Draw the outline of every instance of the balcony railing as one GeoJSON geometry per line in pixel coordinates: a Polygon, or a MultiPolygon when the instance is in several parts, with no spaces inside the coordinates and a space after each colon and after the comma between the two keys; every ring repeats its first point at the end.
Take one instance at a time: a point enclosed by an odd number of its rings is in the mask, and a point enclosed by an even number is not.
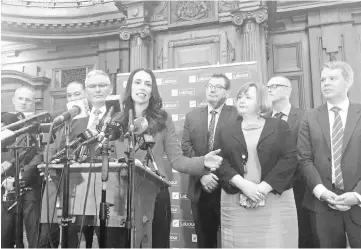
{"type": "Polygon", "coordinates": [[[53,8],[71,8],[88,7],[96,5],[114,2],[114,0],[1,0],[2,5],[24,6],[28,7],[53,8]]]}

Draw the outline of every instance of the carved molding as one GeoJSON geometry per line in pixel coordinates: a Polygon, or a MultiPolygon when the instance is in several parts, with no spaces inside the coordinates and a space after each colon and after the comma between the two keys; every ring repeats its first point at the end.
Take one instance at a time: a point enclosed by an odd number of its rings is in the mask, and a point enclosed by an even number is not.
{"type": "Polygon", "coordinates": [[[156,8],[154,12],[154,17],[152,18],[156,21],[162,20],[166,20],[167,18],[167,10],[169,5],[169,1],[161,1],[156,8]]]}
{"type": "Polygon", "coordinates": [[[144,25],[142,25],[138,27],[123,27],[120,29],[120,33],[119,35],[121,40],[128,40],[132,37],[130,36],[138,35],[143,39],[147,38],[150,34],[150,30],[148,25],[142,24],[144,25]]]}
{"type": "Polygon", "coordinates": [[[186,21],[192,21],[200,19],[207,18],[208,17],[208,13],[211,9],[210,5],[210,1],[179,1],[177,4],[176,10],[177,22],[186,21]]]}
{"type": "Polygon", "coordinates": [[[232,22],[237,26],[241,26],[247,21],[254,21],[258,24],[264,23],[268,18],[268,14],[267,7],[265,6],[263,6],[258,9],[253,11],[243,11],[239,10],[235,11],[232,12],[233,16],[233,18],[232,22]]]}
{"type": "Polygon", "coordinates": [[[163,47],[161,47],[159,53],[157,57],[157,68],[159,69],[163,69],[163,47]]]}
{"type": "Polygon", "coordinates": [[[218,11],[221,12],[226,12],[231,11],[235,9],[235,4],[236,4],[234,0],[222,0],[218,2],[218,11]]]}

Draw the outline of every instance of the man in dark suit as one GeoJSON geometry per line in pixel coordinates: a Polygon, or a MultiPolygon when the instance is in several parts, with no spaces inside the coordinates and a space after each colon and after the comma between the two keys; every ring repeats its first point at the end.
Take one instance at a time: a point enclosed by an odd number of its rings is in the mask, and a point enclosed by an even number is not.
{"type": "Polygon", "coordinates": [[[351,247],[361,247],[361,144],[361,105],[350,102],[347,96],[348,91],[353,82],[354,74],[352,68],[346,63],[341,61],[325,62],[321,75],[321,91],[327,102],[319,107],[306,113],[301,121],[298,142],[298,154],[300,162],[301,171],[306,180],[307,187],[303,205],[311,211],[311,221],[313,236],[318,247],[346,247],[346,234],[351,247]]]}
{"type": "MultiPolygon", "coordinates": [[[[22,197],[22,212],[27,238],[29,248],[36,248],[39,227],[40,209],[41,189],[42,179],[39,174],[37,166],[41,161],[41,158],[35,149],[30,152],[20,163],[24,166],[22,175],[26,187],[31,188],[22,197]]],[[[15,228],[16,218],[16,206],[10,210],[7,210],[10,205],[2,203],[1,207],[2,211],[1,216],[1,246],[5,248],[14,247],[16,238],[15,228]]],[[[31,89],[26,87],[19,87],[15,92],[12,100],[15,110],[18,114],[29,113],[34,111],[35,92],[31,89]]],[[[15,173],[13,165],[5,174],[5,178],[2,182],[2,186],[9,191],[13,190],[15,173]]],[[[2,161],[6,160],[10,162],[13,158],[12,152],[4,152],[2,155],[2,161]]],[[[27,135],[22,135],[17,138],[15,143],[20,143],[19,146],[25,146],[23,137],[27,135]]]]}
{"type": "MultiPolygon", "coordinates": [[[[230,81],[224,74],[215,74],[210,79],[206,87],[206,95],[208,106],[194,109],[186,115],[182,140],[182,149],[185,156],[192,157],[205,155],[209,152],[218,148],[218,139],[221,125],[234,120],[238,117],[238,113],[235,107],[226,105],[225,102],[228,96],[230,89],[230,81]]],[[[191,202],[191,206],[196,229],[198,248],[217,248],[217,234],[220,223],[220,188],[218,182],[218,178],[214,171],[200,177],[190,176],[188,190],[188,197],[191,202]]]]}
{"type": "MultiPolygon", "coordinates": [[[[294,139],[297,144],[299,125],[304,112],[303,110],[292,106],[290,102],[290,98],[292,90],[292,84],[288,78],[281,76],[272,77],[267,84],[270,97],[272,101],[273,107],[272,117],[276,118],[280,118],[288,122],[294,139]]],[[[299,171],[297,169],[293,179],[293,189],[297,211],[299,238],[298,246],[301,248],[313,248],[312,236],[309,213],[307,209],[302,206],[302,203],[306,187],[299,171]]]]}
{"type": "MultiPolygon", "coordinates": [[[[59,243],[60,231],[59,225],[54,223],[49,227],[47,223],[45,212],[42,212],[41,234],[38,247],[49,247],[53,246],[57,247],[59,243]],[[50,234],[48,237],[49,229],[51,228],[50,234]],[[49,239],[51,239],[53,243],[50,243],[49,239]]],[[[73,81],[68,84],[66,90],[67,102],[74,101],[86,98],[85,84],[77,81],[73,81]]],[[[74,120],[70,123],[72,127],[70,137],[70,142],[77,135],[83,132],[86,128],[88,121],[88,117],[80,119],[74,120]]],[[[63,141],[63,130],[61,127],[56,134],[57,139],[51,146],[51,150],[55,153],[64,146],[61,142],[63,141]]],[[[86,247],[91,247],[92,243],[93,234],[94,230],[88,226],[84,226],[83,231],[86,242],[86,247]]],[[[55,117],[62,114],[65,110],[60,110],[55,112],[51,114],[55,117]]],[[[77,233],[76,229],[70,230],[74,227],[71,225],[69,234],[73,235],[77,233]]],[[[56,187],[52,181],[50,191],[56,191],[56,187]]],[[[70,237],[69,241],[70,240],[75,240],[77,243],[77,236],[73,237],[75,238],[70,237]]],[[[46,206],[43,206],[43,210],[45,210],[46,206]]],[[[50,152],[52,156],[53,153],[50,152]]]]}

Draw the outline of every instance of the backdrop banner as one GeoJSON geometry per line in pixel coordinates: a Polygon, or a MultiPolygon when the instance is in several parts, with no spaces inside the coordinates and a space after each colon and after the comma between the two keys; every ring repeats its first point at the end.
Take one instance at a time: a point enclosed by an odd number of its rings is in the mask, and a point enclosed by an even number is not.
{"type": "MultiPolygon", "coordinates": [[[[163,101],[163,108],[171,115],[174,122],[178,136],[179,143],[181,143],[185,115],[194,108],[205,106],[207,105],[205,94],[205,86],[213,74],[225,74],[231,81],[231,88],[229,97],[226,102],[229,105],[234,105],[237,91],[241,85],[250,82],[257,82],[259,78],[257,74],[257,66],[256,62],[238,63],[187,68],[183,68],[164,70],[154,70],[156,76],[158,88],[163,101]]],[[[172,219],[170,239],[172,248],[197,248],[197,238],[192,217],[190,202],[187,198],[188,176],[180,173],[174,170],[169,166],[166,171],[168,180],[173,186],[170,188],[171,200],[172,219]]],[[[117,82],[116,93],[121,95],[123,93],[130,73],[126,73],[117,75],[117,82]]],[[[169,165],[166,155],[162,159],[169,165]]]]}

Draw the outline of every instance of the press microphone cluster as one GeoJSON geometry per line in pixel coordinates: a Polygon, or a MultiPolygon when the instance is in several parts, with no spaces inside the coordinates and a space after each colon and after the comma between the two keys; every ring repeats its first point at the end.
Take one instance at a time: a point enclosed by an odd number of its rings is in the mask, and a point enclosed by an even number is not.
{"type": "MultiPolygon", "coordinates": [[[[94,141],[97,140],[97,134],[95,134],[90,130],[88,129],[82,133],[78,134],[74,140],[70,142],[69,147],[71,149],[77,149],[78,147],[94,141]]],[[[56,154],[52,156],[51,161],[59,158],[65,155],[66,151],[66,148],[63,148],[63,149],[56,153],[56,154]]],[[[74,153],[74,152],[75,151],[71,152],[74,153]]]]}
{"type": "Polygon", "coordinates": [[[68,111],[67,111],[56,117],[53,121],[53,125],[55,126],[59,125],[68,120],[70,120],[74,118],[79,118],[89,116],[89,108],[88,103],[86,99],[82,99],[80,100],[72,101],[67,104],[68,111]]]}

